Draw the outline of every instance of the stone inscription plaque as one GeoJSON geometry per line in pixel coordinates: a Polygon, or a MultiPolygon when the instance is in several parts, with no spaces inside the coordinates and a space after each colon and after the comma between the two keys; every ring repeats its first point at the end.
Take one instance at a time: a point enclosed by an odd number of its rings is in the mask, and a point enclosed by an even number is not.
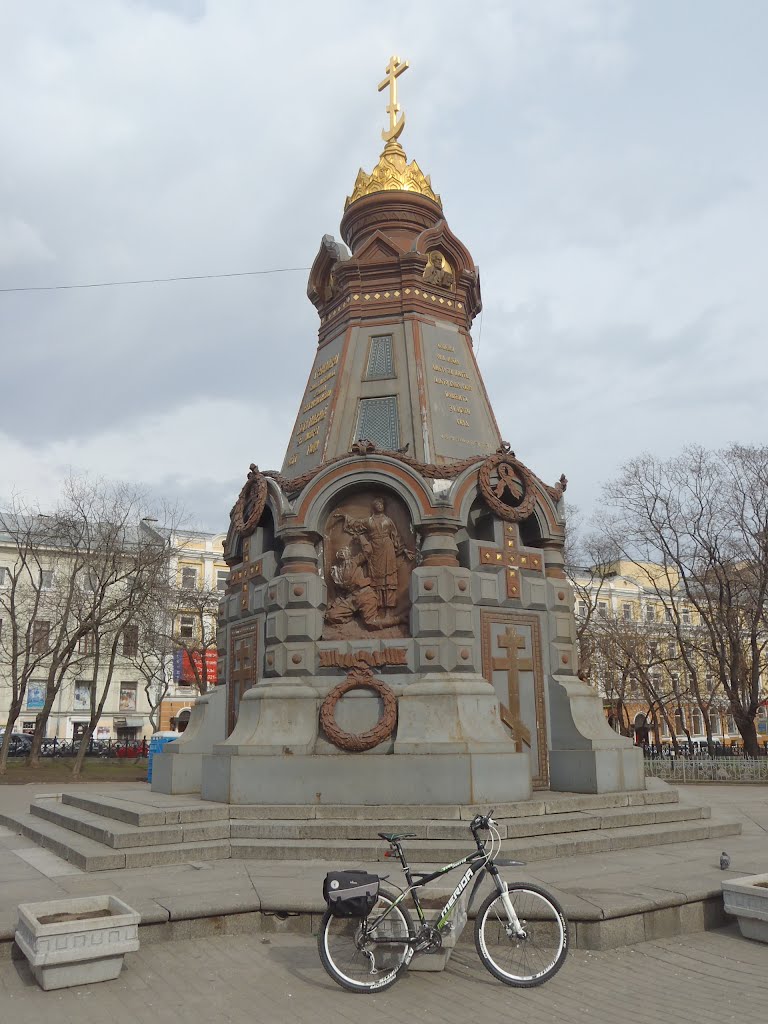
{"type": "Polygon", "coordinates": [[[489,454],[497,450],[500,443],[479,378],[464,338],[457,332],[444,327],[422,324],[421,328],[423,349],[424,375],[432,425],[433,456],[454,459],[462,459],[475,454],[489,454]]]}
{"type": "Polygon", "coordinates": [[[321,463],[325,440],[327,435],[331,408],[338,384],[344,336],[343,334],[318,350],[302,400],[281,472],[288,477],[298,476],[321,463]]]}
{"type": "Polygon", "coordinates": [[[400,637],[409,635],[409,585],[411,572],[416,560],[416,546],[407,509],[400,499],[386,492],[369,489],[348,496],[329,513],[324,534],[324,570],[328,596],[323,639],[354,639],[364,637],[400,637]]]}

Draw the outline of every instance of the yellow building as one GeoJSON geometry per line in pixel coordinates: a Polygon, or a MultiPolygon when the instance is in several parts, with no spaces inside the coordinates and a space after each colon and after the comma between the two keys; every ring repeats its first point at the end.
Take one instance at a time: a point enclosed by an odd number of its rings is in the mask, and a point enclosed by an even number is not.
{"type": "Polygon", "coordinates": [[[198,531],[176,531],[171,538],[171,578],[176,582],[172,609],[174,649],[171,680],[160,709],[160,731],[184,731],[192,706],[201,689],[216,685],[218,681],[216,636],[218,601],[227,586],[229,570],[223,556],[223,546],[226,534],[205,533],[198,531]]]}
{"type": "MultiPolygon", "coordinates": [[[[700,622],[696,609],[673,592],[677,579],[666,579],[661,565],[620,560],[601,567],[571,569],[578,633],[585,674],[601,691],[610,725],[640,741],[666,743],[691,741],[698,746],[707,746],[703,710],[708,710],[713,741],[729,746],[742,741],[715,674],[695,652],[695,635],[700,622]]],[[[768,721],[765,707],[759,708],[757,722],[759,740],[768,740],[768,721]]]]}

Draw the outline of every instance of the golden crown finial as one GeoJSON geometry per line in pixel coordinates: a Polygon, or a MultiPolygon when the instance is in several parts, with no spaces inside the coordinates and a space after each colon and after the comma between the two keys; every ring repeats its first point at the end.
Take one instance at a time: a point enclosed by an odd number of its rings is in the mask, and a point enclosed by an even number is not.
{"type": "Polygon", "coordinates": [[[405,124],[405,113],[398,120],[397,116],[401,109],[397,101],[397,78],[408,69],[410,63],[406,60],[401,63],[398,56],[392,55],[386,69],[386,77],[378,86],[379,93],[389,86],[390,93],[389,100],[386,110],[390,118],[389,129],[382,130],[382,137],[385,142],[395,141],[403,131],[405,124]]]}
{"type": "Polygon", "coordinates": [[[418,193],[441,205],[440,198],[433,190],[429,176],[424,174],[414,160],[408,165],[406,156],[398,140],[405,126],[405,117],[397,100],[397,78],[410,67],[408,61],[402,61],[394,54],[390,59],[386,69],[386,77],[378,86],[379,93],[388,87],[390,91],[388,104],[386,110],[389,115],[389,129],[383,129],[381,133],[386,145],[378,163],[370,175],[360,169],[352,193],[347,199],[345,208],[358,199],[371,194],[386,191],[402,191],[418,193]]]}

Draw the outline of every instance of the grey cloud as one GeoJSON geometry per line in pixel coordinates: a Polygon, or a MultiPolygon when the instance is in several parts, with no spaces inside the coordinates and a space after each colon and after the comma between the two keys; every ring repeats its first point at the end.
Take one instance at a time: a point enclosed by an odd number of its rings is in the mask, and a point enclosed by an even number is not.
{"type": "MultiPolygon", "coordinates": [[[[447,218],[482,268],[485,300],[479,360],[503,433],[536,472],[550,480],[568,471],[576,504],[589,508],[598,483],[637,450],[671,445],[684,431],[710,443],[765,435],[765,416],[757,406],[739,422],[737,400],[766,382],[759,329],[768,313],[755,274],[733,272],[765,261],[759,222],[768,152],[762,124],[766,83],[755,75],[768,12],[705,2],[558,0],[483,3],[469,19],[463,3],[445,0],[438,20],[429,4],[395,3],[386,12],[356,4],[206,4],[192,0],[101,1],[90,5],[39,0],[34,12],[18,4],[7,14],[0,44],[0,287],[310,265],[322,234],[334,233],[359,166],[371,167],[380,150],[383,103],[374,88],[391,48],[412,60],[400,94],[409,119],[403,142],[443,196],[447,218]]],[[[316,344],[317,321],[302,274],[75,292],[0,294],[0,341],[5,379],[0,429],[42,456],[58,441],[81,442],[114,431],[128,447],[137,423],[173,410],[189,410],[187,451],[167,451],[167,472],[153,477],[152,488],[179,494],[207,526],[224,523],[241,481],[199,466],[200,483],[187,483],[200,434],[214,432],[233,461],[278,467],[316,344]],[[271,427],[259,437],[234,436],[227,421],[195,422],[195,403],[219,397],[264,410],[271,427]]]]}

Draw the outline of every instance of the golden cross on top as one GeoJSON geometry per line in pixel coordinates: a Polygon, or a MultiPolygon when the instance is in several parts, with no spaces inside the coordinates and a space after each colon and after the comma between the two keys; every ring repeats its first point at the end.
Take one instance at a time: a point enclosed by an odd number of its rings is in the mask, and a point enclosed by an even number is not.
{"type": "Polygon", "coordinates": [[[382,137],[385,142],[395,141],[402,132],[405,125],[405,117],[404,113],[398,120],[397,116],[400,111],[400,107],[397,101],[397,79],[409,66],[408,60],[401,62],[398,56],[392,56],[386,69],[387,77],[378,85],[378,92],[382,91],[389,86],[390,92],[389,103],[385,109],[390,117],[389,129],[382,130],[382,137]]]}

